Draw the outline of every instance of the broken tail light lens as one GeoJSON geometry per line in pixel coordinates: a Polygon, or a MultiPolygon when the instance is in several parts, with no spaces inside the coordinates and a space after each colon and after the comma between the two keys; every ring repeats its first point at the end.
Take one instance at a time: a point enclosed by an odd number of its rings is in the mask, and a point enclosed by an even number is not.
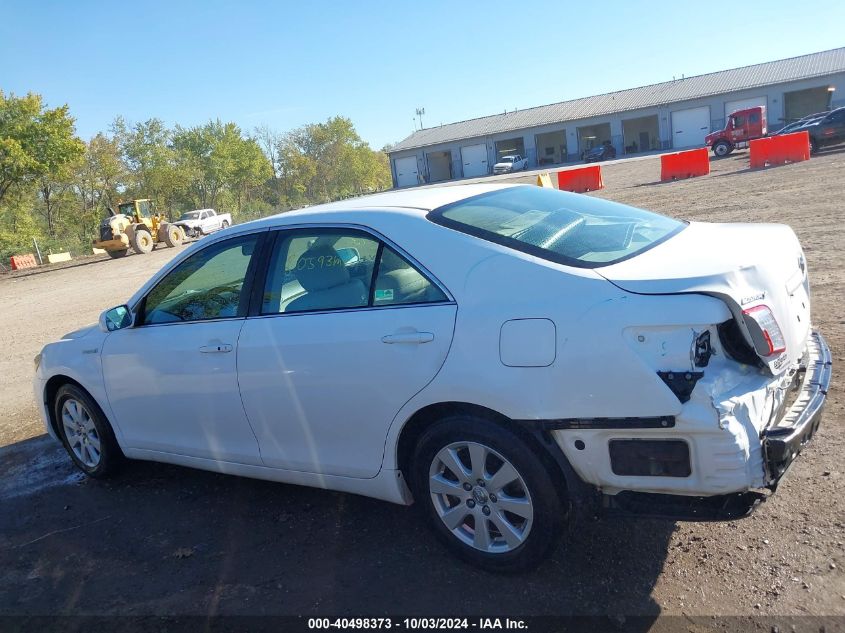
{"type": "Polygon", "coordinates": [[[761,355],[768,356],[785,351],[786,343],[782,332],[770,308],[765,305],[759,305],[742,311],[747,324],[753,326],[749,328],[758,351],[761,355]]]}

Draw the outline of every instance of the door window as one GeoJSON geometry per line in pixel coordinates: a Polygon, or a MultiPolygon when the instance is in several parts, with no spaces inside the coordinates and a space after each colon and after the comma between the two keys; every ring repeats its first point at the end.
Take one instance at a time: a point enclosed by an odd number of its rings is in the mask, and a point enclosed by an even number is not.
{"type": "Polygon", "coordinates": [[[447,301],[445,293],[394,250],[366,232],[355,230],[329,229],[287,231],[279,235],[270,260],[261,311],[262,315],[384,306],[447,301]]]}
{"type": "Polygon", "coordinates": [[[145,325],[176,322],[185,322],[246,316],[249,299],[243,291],[250,264],[260,235],[254,234],[231,239],[213,244],[196,253],[181,263],[164,277],[149,293],[145,299],[141,323],[145,325]]]}
{"type": "Polygon", "coordinates": [[[378,240],[361,231],[329,229],[294,231],[279,234],[270,261],[261,314],[268,314],[364,307],[368,305],[372,275],[379,244],[378,240]]]}

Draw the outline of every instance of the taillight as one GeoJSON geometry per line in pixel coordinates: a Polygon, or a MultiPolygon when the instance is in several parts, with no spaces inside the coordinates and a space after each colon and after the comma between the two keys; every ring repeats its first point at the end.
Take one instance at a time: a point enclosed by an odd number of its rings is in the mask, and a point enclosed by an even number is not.
{"type": "Polygon", "coordinates": [[[742,311],[744,317],[759,328],[759,332],[754,332],[754,328],[749,328],[758,351],[764,356],[768,356],[785,351],[786,345],[783,334],[770,308],[765,305],[759,305],[742,311]]]}

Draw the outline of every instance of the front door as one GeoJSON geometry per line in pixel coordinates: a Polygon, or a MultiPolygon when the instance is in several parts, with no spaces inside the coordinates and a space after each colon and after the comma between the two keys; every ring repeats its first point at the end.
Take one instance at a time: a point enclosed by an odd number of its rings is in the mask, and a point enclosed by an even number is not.
{"type": "Polygon", "coordinates": [[[287,231],[278,234],[269,266],[261,314],[246,320],[238,346],[238,371],[244,407],[259,440],[263,462],[268,466],[304,472],[367,478],[380,471],[389,424],[404,404],[434,378],[445,360],[452,339],[456,306],[430,277],[410,261],[372,235],[359,230],[334,228],[287,231]]]}
{"type": "Polygon", "coordinates": [[[135,326],[110,333],[104,342],[102,354],[104,379],[116,422],[128,447],[193,457],[260,465],[258,445],[244,412],[239,393],[236,368],[236,348],[247,310],[249,281],[253,273],[250,265],[262,234],[251,234],[217,242],[199,251],[179,264],[156,284],[138,308],[135,326]]]}

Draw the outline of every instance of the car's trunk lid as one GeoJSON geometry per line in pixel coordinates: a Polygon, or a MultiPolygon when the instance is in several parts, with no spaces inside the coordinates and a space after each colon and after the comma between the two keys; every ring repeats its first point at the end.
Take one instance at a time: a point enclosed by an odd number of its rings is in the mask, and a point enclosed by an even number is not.
{"type": "Polygon", "coordinates": [[[742,311],[758,305],[767,305],[774,315],[786,341],[786,352],[761,357],[774,373],[779,373],[803,355],[810,326],[809,288],[806,282],[806,265],[802,249],[794,233],[788,226],[775,224],[735,224],[692,223],[670,239],[639,255],[616,264],[596,269],[605,278],[626,291],[642,294],[700,293],[716,296],[724,300],[751,341],[743,321],[742,311]]]}

